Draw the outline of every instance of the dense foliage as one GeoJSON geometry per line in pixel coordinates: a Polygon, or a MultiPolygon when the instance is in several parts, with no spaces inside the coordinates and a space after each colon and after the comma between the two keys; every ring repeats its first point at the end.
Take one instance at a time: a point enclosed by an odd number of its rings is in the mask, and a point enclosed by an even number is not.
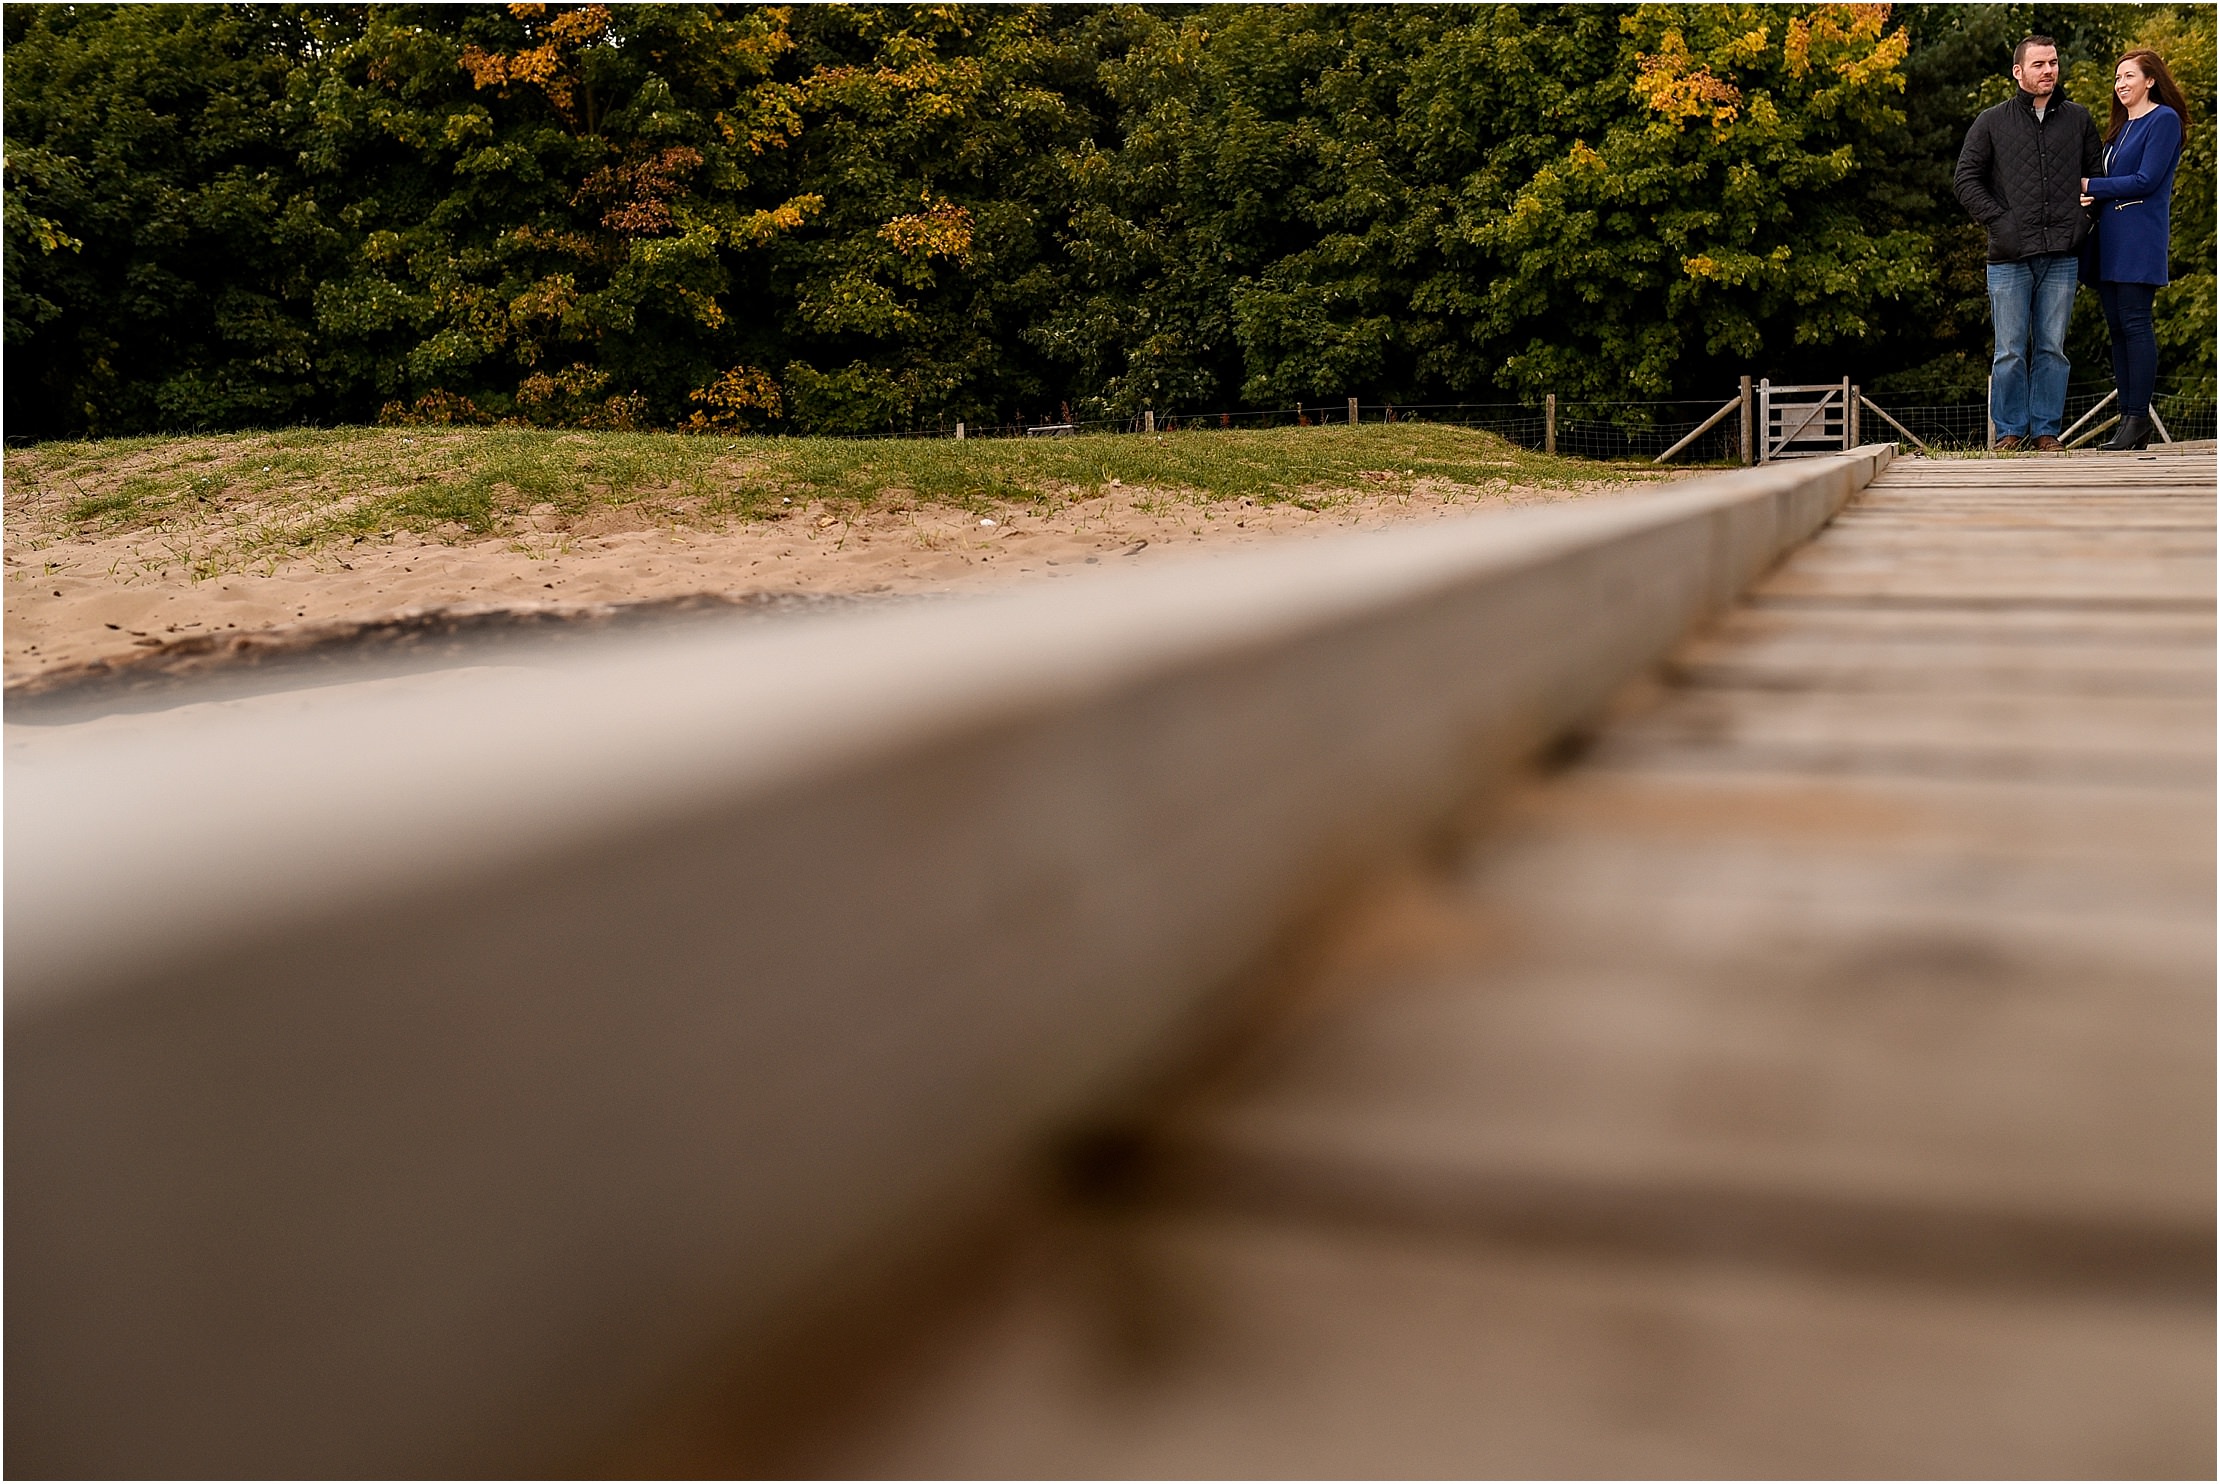
{"type": "Polygon", "coordinates": [[[4,11],[6,426],[12,436],[372,420],[855,431],[1065,413],[1104,415],[1319,401],[1713,394],[1741,373],[1839,378],[1959,396],[1980,387],[1987,352],[1980,237],[1951,198],[1949,168],[1971,115],[2009,92],[2009,46],[2031,27],[2060,37],[2073,95],[2103,112],[2113,56],[2132,43],[2167,54],[2199,113],[2177,195],[2177,282],[2162,298],[2165,372],[2210,377],[2213,337],[2213,12],[2206,6],[1565,5],[1561,6],[510,6],[10,6],[4,11]]]}

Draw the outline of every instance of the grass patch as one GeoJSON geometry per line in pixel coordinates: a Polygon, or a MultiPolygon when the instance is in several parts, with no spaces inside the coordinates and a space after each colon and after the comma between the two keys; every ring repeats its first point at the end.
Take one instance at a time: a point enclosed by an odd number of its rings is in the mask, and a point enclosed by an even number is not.
{"type": "Polygon", "coordinates": [[[144,490],[132,488],[145,482],[132,480],[125,488],[110,493],[85,497],[72,502],[66,510],[65,517],[68,521],[84,526],[125,523],[138,508],[144,490]]]}
{"type": "Polygon", "coordinates": [[[1318,509],[1322,495],[1434,481],[1466,485],[1490,482],[1561,484],[1648,477],[1648,466],[1578,461],[1529,453],[1492,434],[1442,425],[1408,424],[1250,430],[1198,430],[1149,436],[1107,434],[1072,438],[975,441],[930,440],[857,443],[815,439],[760,439],[766,471],[789,489],[826,500],[868,504],[896,491],[923,502],[970,508],[1097,496],[1114,487],[1155,489],[1208,501],[1248,498],[1263,503],[1287,501],[1318,509]]]}
{"type": "Polygon", "coordinates": [[[1503,492],[1520,487],[1562,488],[1658,478],[1649,464],[1575,460],[1527,452],[1490,433],[1439,425],[1411,423],[1004,440],[851,440],[787,437],[742,438],[502,428],[359,428],[41,444],[6,451],[9,544],[26,548],[133,532],[155,533],[203,576],[407,530],[437,540],[460,541],[660,523],[716,528],[737,520],[776,519],[813,506],[848,517],[883,508],[947,507],[984,514],[1011,506],[1045,509],[1114,492],[1151,500],[1285,502],[1320,511],[1367,493],[1503,492]]]}

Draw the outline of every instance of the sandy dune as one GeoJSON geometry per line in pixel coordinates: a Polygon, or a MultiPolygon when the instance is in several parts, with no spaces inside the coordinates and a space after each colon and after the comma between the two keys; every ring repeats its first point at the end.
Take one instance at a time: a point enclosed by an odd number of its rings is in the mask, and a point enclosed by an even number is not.
{"type": "Polygon", "coordinates": [[[332,546],[254,570],[199,577],[159,531],[143,529],[100,537],[41,531],[14,510],[6,533],[5,674],[10,685],[95,661],[116,662],[189,637],[364,620],[444,608],[541,608],[661,599],[692,593],[953,593],[1072,577],[1095,565],[1153,561],[1184,552],[1242,549],[1260,542],[1467,514],[1479,509],[1555,501],[1628,486],[1622,482],[1548,488],[1420,482],[1405,489],[1355,493],[1315,511],[1292,503],[1188,502],[1143,490],[1122,490],[1044,510],[1014,509],[983,517],[948,508],[875,512],[850,521],[811,504],[780,518],[705,529],[677,525],[627,530],[561,529],[550,507],[534,515],[535,531],[472,541],[441,541],[403,532],[353,545],[332,546]]]}

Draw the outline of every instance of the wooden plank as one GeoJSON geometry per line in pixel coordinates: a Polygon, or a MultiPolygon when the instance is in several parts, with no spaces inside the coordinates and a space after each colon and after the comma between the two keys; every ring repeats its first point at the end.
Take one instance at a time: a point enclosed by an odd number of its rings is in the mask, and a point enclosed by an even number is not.
{"type": "Polygon", "coordinates": [[[1817,827],[1630,832],[1580,799],[1587,776],[1531,805],[1503,840],[1451,877],[1394,903],[1395,927],[1315,989],[1321,1008],[1224,1077],[1166,1133],[1188,1159],[1265,1160],[1293,1180],[1308,1159],[1340,1171],[1374,1162],[1467,1187],[1499,1181],[1761,1192],[1808,1207],[2049,1212],[2076,1230],[2112,1220],[2180,1233],[2172,1261],[2209,1269],[2211,1120],[2182,1116],[2211,1096],[2211,876],[2175,858],[2122,876],[2122,859],[2075,859],[2084,842],[2047,820],[2048,853],[1998,850],[1976,837],[1911,841],[1884,827],[1817,827]]]}
{"type": "Polygon", "coordinates": [[[1893,506],[1917,499],[1944,510],[1963,507],[1994,507],[2004,501],[2024,502],[2037,511],[2071,499],[2101,505],[2116,501],[2125,506],[2164,504],[2193,509],[2213,499],[2211,490],[2175,477],[2140,481],[2108,481],[2090,484],[2045,484],[2010,488],[1989,484],[1941,482],[1927,484],[1901,483],[1870,497],[1875,506],[1893,506]]]}
{"type": "Polygon", "coordinates": [[[1708,688],[1934,693],[1973,690],[1993,694],[2211,696],[2214,688],[2213,670],[2193,650],[2087,645],[2064,651],[2034,645],[1861,643],[1832,638],[1784,640],[1746,645],[1705,644],[1689,648],[1669,663],[1668,674],[1677,683],[1708,688]]]}
{"type": "MultiPolygon", "coordinates": [[[[1949,528],[1979,545],[1978,556],[2041,560],[2080,555],[2115,558],[2139,556],[2211,555],[2212,531],[2202,519],[2172,528],[2120,528],[2116,527],[2034,528],[1996,523],[1949,528]]],[[[1883,526],[1854,520],[1839,525],[1840,540],[1829,542],[1824,550],[1814,553],[1814,561],[1821,565],[1877,550],[1901,551],[1908,555],[1925,554],[1929,560],[1975,560],[1974,550],[1938,547],[1932,522],[1883,526]]]]}
{"type": "MultiPolygon", "coordinates": [[[[2046,1295],[1792,1275],[1748,1267],[1642,1264],[1382,1228],[1359,1219],[1308,1223],[1210,1214],[1149,1217],[1045,1236],[1006,1294],[963,1332],[886,1414],[846,1422],[794,1471],[827,1478],[1583,1478],[2206,1477],[2211,1473],[2212,1331],[2208,1315],[2133,1297],[2057,1303],[2046,1295]]],[[[715,1456],[690,1461],[715,1474],[715,1456]]]]}
{"type": "Polygon", "coordinates": [[[1966,467],[1945,461],[1911,460],[1913,466],[1891,483],[1898,488],[1959,488],[1998,492],[2051,488],[2086,489],[2100,493],[2112,489],[2167,484],[2187,485],[2191,492],[2208,492],[2197,489],[2197,475],[2214,464],[2210,452],[2200,456],[2169,460],[2036,465],[1999,469],[1992,467],[1966,467]]]}
{"type": "MultiPolygon", "coordinates": [[[[2157,561],[2212,560],[2210,530],[2108,532],[2090,531],[2050,532],[1992,529],[1981,532],[1981,567],[2014,563],[2031,567],[2080,564],[2108,566],[2157,561]]],[[[1937,566],[1974,565],[1962,554],[1936,550],[1931,532],[1923,541],[1915,531],[1862,529],[1853,525],[1842,530],[1840,538],[1800,567],[1841,568],[1882,561],[1937,566]]]]}
{"type": "Polygon", "coordinates": [[[2041,479],[1982,477],[1979,473],[1956,474],[1938,469],[1913,469],[1891,484],[1892,491],[1938,491],[2004,497],[2051,489],[2082,490],[2099,499],[2124,492],[2159,490],[2188,497],[2211,498],[2211,487],[2200,482],[2200,475],[2214,466],[2209,454],[2200,459],[2165,465],[2114,466],[2072,477],[2062,475],[2041,479]]]}
{"type": "Polygon", "coordinates": [[[1701,766],[1727,766],[1760,757],[1772,768],[1793,757],[1809,768],[1943,769],[1957,774],[1995,766],[2015,776],[2083,777],[2175,783],[2210,777],[2214,758],[2212,702],[2208,698],[2115,694],[2098,699],[2017,693],[1851,693],[1698,690],[1675,695],[1667,705],[1613,729],[1595,748],[1595,759],[1618,766],[1676,759],[1701,766]]]}
{"type": "Polygon", "coordinates": [[[1876,605],[1856,600],[1779,602],[1754,594],[1715,625],[1710,634],[1722,639],[1786,636],[1837,637],[1895,643],[1968,642],[2029,647],[2092,644],[2132,644],[2139,648],[2210,649],[2216,633],[2212,608],[2187,604],[2147,610],[2072,607],[2035,601],[2020,607],[1941,605],[1876,605]]]}
{"type": "MultiPolygon", "coordinates": [[[[1765,609],[1771,624],[1741,623],[1685,645],[1666,665],[1673,682],[1687,686],[1813,690],[1957,690],[2104,694],[2112,691],[2202,695],[2212,692],[2211,625],[2194,614],[2173,636],[2145,624],[2141,631],[2090,624],[2087,611],[2071,611],[2046,624],[2022,622],[2001,629],[1991,614],[1976,610],[1943,610],[1961,622],[1946,626],[1933,611],[1853,609],[1859,616],[1896,622],[1853,625],[1837,621],[1845,610],[1812,611],[1765,609]]],[[[2102,617],[2144,619],[2154,615],[2133,613],[2102,617]]]]}
{"type": "MultiPolygon", "coordinates": [[[[1991,778],[1968,782],[1881,776],[1843,777],[1781,771],[1721,771],[1708,774],[1583,766],[1578,788],[1518,792],[1489,817],[1491,831],[1517,833],[1531,850],[1543,835],[1585,848],[1594,840],[1677,849],[1803,847],[1832,859],[1951,862],[1985,877],[1978,905],[2005,901],[2004,888],[2024,879],[2045,915],[2061,893],[2108,913],[2164,903],[2166,912],[2211,910],[2203,888],[2212,866],[2211,784],[2163,792],[2099,784],[2038,784],[1991,778]],[[2096,874],[2058,878],[2022,874],[2059,863],[2096,874]]],[[[1952,899],[1932,899],[1924,882],[1888,892],[1878,877],[1860,900],[1884,896],[1891,909],[1945,910],[1952,899]]]]}
{"type": "Polygon", "coordinates": [[[1935,532],[1938,528],[2020,530],[2031,532],[2090,530],[2210,532],[2210,519],[2205,513],[2173,507],[2138,505],[2115,509],[2096,509],[2077,501],[2035,511],[2022,504],[2008,510],[1911,508],[1877,504],[1839,516],[1836,528],[1845,531],[1935,532]]]}
{"type": "Polygon", "coordinates": [[[1767,581],[1761,590],[1764,596],[1813,597],[1867,596],[1876,600],[2025,602],[2036,598],[2055,603],[2108,603],[2148,607],[2157,604],[2210,604],[2214,573],[2210,564],[2152,562],[2055,572],[2032,570],[1945,570],[1912,566],[1894,571],[1869,567],[1817,568],[1783,573],[1767,581]]]}

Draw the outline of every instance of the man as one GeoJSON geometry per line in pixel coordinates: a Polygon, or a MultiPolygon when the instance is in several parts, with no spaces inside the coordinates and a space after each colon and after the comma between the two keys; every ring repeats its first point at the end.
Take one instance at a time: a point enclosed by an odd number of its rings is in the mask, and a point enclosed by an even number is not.
{"type": "Polygon", "coordinates": [[[1970,127],[1954,174],[1957,199],[1988,232],[1987,279],[1995,338],[1990,409],[1999,451],[2058,449],[2069,370],[2064,344],[2076,280],[2076,258],[2089,226],[2080,202],[2082,178],[2102,173],[2103,144],[2090,112],[2060,95],[2058,49],[2049,36],[2028,36],[2015,48],[2012,75],[2019,88],[2015,97],[1981,113],[1970,127]]]}

